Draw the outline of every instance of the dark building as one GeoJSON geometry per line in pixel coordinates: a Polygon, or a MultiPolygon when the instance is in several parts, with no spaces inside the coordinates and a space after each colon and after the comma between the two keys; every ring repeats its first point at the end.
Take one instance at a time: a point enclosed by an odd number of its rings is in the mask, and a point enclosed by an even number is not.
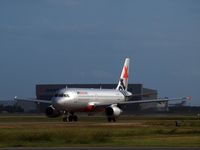
{"type": "MultiPolygon", "coordinates": [[[[117,85],[115,84],[39,84],[41,85],[36,85],[36,95],[37,99],[50,100],[56,91],[63,88],[66,88],[66,86],[69,88],[97,88],[108,89],[112,89],[116,88],[117,85]]],[[[134,97],[131,98],[133,99],[129,99],[135,101],[133,100],[152,99],[156,99],[157,97],[157,90],[143,88],[143,84],[129,84],[128,89],[132,94],[133,92],[134,97]]],[[[125,112],[135,112],[140,110],[145,109],[157,110],[157,103],[149,103],[147,104],[131,104],[126,106],[125,112]]],[[[44,109],[48,106],[45,104],[40,104],[42,103],[38,104],[37,103],[37,107],[40,111],[44,111],[44,109]]]]}

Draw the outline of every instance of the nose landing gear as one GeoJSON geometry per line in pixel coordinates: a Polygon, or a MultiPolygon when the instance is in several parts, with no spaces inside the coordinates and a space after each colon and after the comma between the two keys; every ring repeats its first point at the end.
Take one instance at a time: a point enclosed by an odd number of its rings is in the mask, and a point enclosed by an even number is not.
{"type": "Polygon", "coordinates": [[[78,120],[78,118],[76,114],[75,116],[73,112],[72,111],[68,117],[68,113],[64,113],[65,116],[63,118],[63,122],[73,122],[71,121],[77,122],[78,120]]]}

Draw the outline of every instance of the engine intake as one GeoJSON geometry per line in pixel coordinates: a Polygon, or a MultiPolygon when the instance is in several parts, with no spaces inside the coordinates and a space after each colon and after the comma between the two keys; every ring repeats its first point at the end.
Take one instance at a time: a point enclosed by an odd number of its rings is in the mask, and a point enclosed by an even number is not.
{"type": "Polygon", "coordinates": [[[47,117],[52,118],[57,117],[61,115],[62,114],[58,111],[51,105],[52,106],[49,106],[47,107],[45,112],[46,116],[49,116],[47,117]]]}
{"type": "Polygon", "coordinates": [[[122,110],[118,107],[116,106],[118,105],[114,105],[107,107],[105,111],[107,116],[115,116],[113,117],[119,116],[122,112],[122,110]]]}

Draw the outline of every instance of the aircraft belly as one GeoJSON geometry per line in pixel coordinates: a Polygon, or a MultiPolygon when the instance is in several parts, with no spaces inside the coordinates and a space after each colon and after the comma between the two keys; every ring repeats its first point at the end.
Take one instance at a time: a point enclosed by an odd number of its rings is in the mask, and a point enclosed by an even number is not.
{"type": "Polygon", "coordinates": [[[95,104],[102,105],[107,105],[116,103],[124,101],[124,97],[121,95],[115,95],[111,93],[112,94],[103,95],[99,95],[93,96],[95,95],[85,96],[79,96],[72,100],[67,102],[64,109],[68,111],[81,112],[86,110],[91,103],[94,103],[95,106],[95,104]]]}
{"type": "Polygon", "coordinates": [[[89,101],[85,99],[84,100],[82,99],[75,99],[77,100],[72,100],[74,101],[69,102],[65,105],[65,109],[68,111],[72,111],[76,112],[77,110],[77,112],[82,111],[86,108],[87,108],[88,104],[89,101]]]}

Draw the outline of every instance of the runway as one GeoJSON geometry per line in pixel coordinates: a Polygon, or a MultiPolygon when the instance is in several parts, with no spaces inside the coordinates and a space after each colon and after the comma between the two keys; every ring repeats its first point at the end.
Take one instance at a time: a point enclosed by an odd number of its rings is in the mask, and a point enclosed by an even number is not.
{"type": "Polygon", "coordinates": [[[200,148],[176,148],[172,147],[164,148],[159,147],[143,148],[139,148],[123,147],[83,147],[85,148],[81,147],[62,147],[46,148],[42,147],[40,148],[0,148],[0,150],[2,149],[3,150],[200,150],[200,148]]]}

